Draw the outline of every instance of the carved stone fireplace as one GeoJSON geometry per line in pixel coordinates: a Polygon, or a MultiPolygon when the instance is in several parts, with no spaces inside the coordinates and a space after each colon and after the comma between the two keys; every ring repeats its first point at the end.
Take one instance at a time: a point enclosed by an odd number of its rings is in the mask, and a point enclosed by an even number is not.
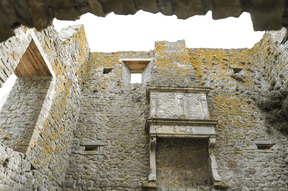
{"type": "Polygon", "coordinates": [[[147,97],[150,101],[150,110],[149,117],[146,122],[146,127],[150,137],[150,170],[148,178],[149,183],[147,187],[151,188],[156,187],[157,176],[156,169],[156,150],[157,138],[196,138],[207,139],[208,142],[209,164],[211,174],[213,182],[220,182],[221,178],[217,172],[217,167],[215,157],[213,154],[213,150],[216,140],[215,125],[219,122],[215,120],[210,119],[207,101],[207,95],[211,88],[205,87],[188,87],[178,88],[166,87],[160,86],[162,87],[152,87],[147,90],[147,97]]]}

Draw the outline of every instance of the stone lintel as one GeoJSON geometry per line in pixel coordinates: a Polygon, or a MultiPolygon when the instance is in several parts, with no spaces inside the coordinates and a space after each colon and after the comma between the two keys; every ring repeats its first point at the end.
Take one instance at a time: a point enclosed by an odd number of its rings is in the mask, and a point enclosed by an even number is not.
{"type": "Polygon", "coordinates": [[[271,146],[275,145],[275,142],[269,141],[257,141],[253,142],[258,146],[258,145],[262,146],[263,145],[271,145],[271,146]]]}
{"type": "Polygon", "coordinates": [[[189,138],[187,137],[194,138],[215,138],[216,135],[214,126],[219,122],[216,120],[206,120],[180,119],[162,119],[158,118],[156,119],[148,119],[146,122],[146,128],[149,133],[151,136],[164,137],[174,137],[189,138]]]}
{"type": "Polygon", "coordinates": [[[147,131],[149,127],[151,125],[171,125],[188,126],[207,126],[211,127],[210,126],[214,128],[218,123],[218,120],[202,119],[188,119],[182,118],[184,119],[178,118],[174,118],[176,119],[170,118],[150,118],[146,120],[146,127],[147,131]]]}
{"type": "Polygon", "coordinates": [[[148,64],[152,61],[153,61],[153,58],[134,58],[132,59],[119,59],[119,60],[121,63],[126,65],[129,69],[131,73],[142,73],[146,68],[148,64]]]}

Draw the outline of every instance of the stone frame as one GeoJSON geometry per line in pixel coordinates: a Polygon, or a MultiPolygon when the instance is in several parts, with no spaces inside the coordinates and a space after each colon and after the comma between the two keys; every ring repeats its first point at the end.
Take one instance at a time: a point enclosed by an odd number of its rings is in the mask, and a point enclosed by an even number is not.
{"type": "Polygon", "coordinates": [[[152,63],[154,59],[152,58],[132,58],[128,59],[128,58],[126,59],[119,59],[119,61],[122,65],[122,77],[125,82],[129,84],[131,83],[131,73],[137,73],[142,74],[141,84],[142,83],[148,82],[150,78],[148,70],[149,70],[151,66],[151,61],[152,63]],[[131,63],[132,67],[127,63],[131,63]]]}
{"type": "MultiPolygon", "coordinates": [[[[214,148],[216,143],[216,136],[215,127],[218,123],[218,120],[212,120],[210,119],[207,101],[207,95],[211,88],[205,87],[199,87],[177,88],[165,87],[155,87],[148,89],[146,93],[147,97],[150,102],[150,113],[149,117],[146,121],[146,130],[149,134],[149,139],[150,171],[148,177],[148,182],[152,183],[156,182],[157,178],[156,173],[156,151],[157,137],[166,138],[172,137],[179,138],[208,138],[208,151],[210,163],[211,174],[214,182],[221,182],[221,177],[218,175],[216,159],[213,153],[214,148]],[[175,92],[175,101],[179,107],[178,112],[178,118],[159,118],[157,115],[158,104],[157,99],[158,99],[157,94],[159,92],[175,92]],[[183,93],[194,93],[199,94],[201,105],[202,103],[203,115],[202,119],[182,118],[184,111],[183,93]]],[[[148,184],[149,188],[156,187],[156,183],[154,184],[148,184]]]]}

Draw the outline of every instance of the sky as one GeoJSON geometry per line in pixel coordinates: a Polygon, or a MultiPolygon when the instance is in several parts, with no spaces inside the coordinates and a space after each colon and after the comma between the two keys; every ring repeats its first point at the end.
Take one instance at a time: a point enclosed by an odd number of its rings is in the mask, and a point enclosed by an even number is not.
{"type": "Polygon", "coordinates": [[[218,20],[212,20],[212,14],[210,10],[205,16],[195,16],[184,20],[180,20],[175,16],[165,16],[160,13],[154,14],[142,11],[138,11],[135,15],[122,16],[124,15],[116,15],[113,13],[108,14],[105,18],[101,17],[97,17],[89,13],[83,15],[80,19],[75,22],[71,21],[62,21],[54,20],[54,26],[58,31],[65,26],[76,24],[84,24],[85,29],[89,45],[92,52],[101,52],[132,51],[148,51],[154,49],[154,42],[157,41],[166,40],[172,42],[179,40],[185,39],[187,48],[243,48],[245,47],[250,48],[263,37],[263,32],[254,32],[253,29],[250,14],[244,13],[238,18],[230,18],[218,20]]]}
{"type": "MultiPolygon", "coordinates": [[[[128,51],[148,51],[154,49],[154,42],[164,40],[172,42],[184,39],[188,48],[250,48],[262,38],[264,32],[254,32],[249,13],[244,13],[238,18],[230,18],[219,20],[212,20],[212,15],[210,10],[205,16],[196,16],[183,20],[178,20],[176,16],[165,16],[160,13],[155,14],[139,11],[134,15],[123,16],[111,13],[104,18],[95,16],[89,13],[81,16],[79,20],[75,21],[60,21],[55,19],[53,23],[57,31],[70,25],[80,24],[84,24],[86,34],[91,52],[105,52],[128,51]]],[[[16,75],[12,75],[0,90],[0,99],[10,91],[16,79],[16,75]]]]}

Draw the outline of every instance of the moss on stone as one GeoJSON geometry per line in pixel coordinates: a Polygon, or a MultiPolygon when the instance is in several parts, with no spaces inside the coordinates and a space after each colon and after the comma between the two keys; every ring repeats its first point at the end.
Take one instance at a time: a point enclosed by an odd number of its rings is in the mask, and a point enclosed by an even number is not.
{"type": "Polygon", "coordinates": [[[283,89],[276,91],[272,91],[264,97],[266,98],[262,99],[257,102],[258,107],[265,113],[265,119],[268,124],[279,130],[283,132],[288,132],[288,120],[287,122],[288,116],[288,89],[286,88],[287,89],[283,89]]]}

